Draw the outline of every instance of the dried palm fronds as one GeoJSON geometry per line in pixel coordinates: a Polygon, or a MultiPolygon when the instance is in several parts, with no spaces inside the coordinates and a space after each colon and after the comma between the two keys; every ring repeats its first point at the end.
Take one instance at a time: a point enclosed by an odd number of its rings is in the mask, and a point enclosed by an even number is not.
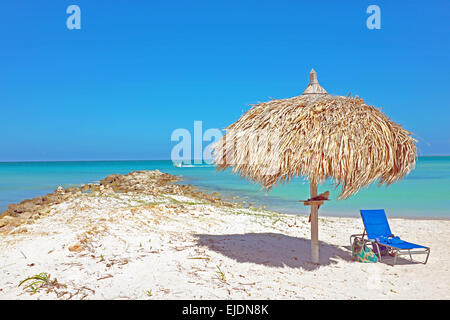
{"type": "Polygon", "coordinates": [[[374,107],[366,104],[363,99],[356,97],[330,96],[319,85],[314,73],[308,88],[303,95],[286,99],[275,100],[255,105],[236,122],[228,127],[226,133],[216,145],[214,152],[217,169],[222,170],[231,167],[242,176],[261,184],[264,188],[269,189],[279,182],[286,182],[299,175],[316,182],[321,182],[330,178],[338,185],[342,183],[342,191],[338,199],[346,198],[355,193],[362,187],[378,180],[380,185],[384,183],[388,185],[408,174],[415,167],[416,146],[411,134],[374,107]]]}

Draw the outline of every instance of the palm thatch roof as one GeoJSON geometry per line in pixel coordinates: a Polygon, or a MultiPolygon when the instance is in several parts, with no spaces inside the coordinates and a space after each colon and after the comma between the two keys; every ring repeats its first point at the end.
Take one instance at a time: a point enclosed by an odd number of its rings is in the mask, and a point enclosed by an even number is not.
{"type": "Polygon", "coordinates": [[[388,185],[402,178],[415,167],[416,150],[415,139],[411,138],[411,133],[392,121],[379,110],[367,104],[360,97],[330,96],[319,84],[313,70],[310,75],[310,83],[302,96],[285,99],[278,99],[254,105],[239,120],[228,127],[226,133],[215,146],[215,164],[218,170],[224,170],[229,167],[242,176],[261,184],[264,188],[269,189],[281,182],[287,182],[294,177],[301,176],[318,183],[331,178],[337,185],[342,184],[342,191],[338,199],[346,198],[355,193],[362,187],[379,180],[380,185],[384,183],[388,185]]]}

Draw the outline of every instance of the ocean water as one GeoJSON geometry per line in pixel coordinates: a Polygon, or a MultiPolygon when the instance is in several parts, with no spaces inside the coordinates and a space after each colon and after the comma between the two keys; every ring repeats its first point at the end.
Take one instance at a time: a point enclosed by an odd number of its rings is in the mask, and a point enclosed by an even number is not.
{"type": "MultiPolygon", "coordinates": [[[[184,176],[181,183],[191,184],[206,192],[218,192],[228,199],[239,197],[234,200],[246,204],[292,214],[307,214],[309,209],[297,200],[307,199],[309,195],[309,184],[300,177],[287,184],[279,185],[269,192],[264,191],[260,186],[249,182],[228,170],[224,172],[216,172],[214,167],[174,167],[171,161],[88,161],[84,162],[18,162],[0,163],[0,213],[10,204],[51,192],[59,186],[67,187],[96,182],[110,174],[116,173],[123,174],[137,170],[159,170],[167,173],[184,176]]],[[[346,200],[336,200],[339,191],[328,181],[319,186],[319,192],[329,190],[331,200],[323,205],[318,212],[322,215],[341,216],[359,216],[359,209],[375,209],[384,208],[390,217],[425,218],[450,218],[450,157],[419,157],[416,168],[404,179],[387,187],[379,187],[375,184],[360,190],[357,194],[346,200]]]]}

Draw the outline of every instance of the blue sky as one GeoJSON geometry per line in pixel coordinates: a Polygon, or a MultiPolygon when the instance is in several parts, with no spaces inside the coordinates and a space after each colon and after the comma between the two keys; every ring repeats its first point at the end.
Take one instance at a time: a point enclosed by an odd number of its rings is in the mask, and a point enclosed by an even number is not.
{"type": "Polygon", "coordinates": [[[450,154],[450,109],[448,97],[450,79],[450,1],[438,1],[230,1],[200,0],[178,1],[102,1],[96,0],[48,1],[2,1],[0,5],[0,121],[0,161],[40,160],[168,159],[175,142],[170,141],[171,132],[179,127],[193,131],[194,120],[203,120],[203,129],[222,128],[235,121],[251,104],[275,98],[285,98],[301,94],[308,83],[308,73],[312,67],[317,71],[320,83],[330,94],[359,95],[368,103],[381,108],[392,119],[414,133],[419,140],[419,155],[450,154]],[[81,30],[68,30],[66,26],[66,7],[76,3],[81,9],[81,30]],[[381,30],[369,30],[366,26],[367,8],[372,3],[381,8],[381,30]]]}

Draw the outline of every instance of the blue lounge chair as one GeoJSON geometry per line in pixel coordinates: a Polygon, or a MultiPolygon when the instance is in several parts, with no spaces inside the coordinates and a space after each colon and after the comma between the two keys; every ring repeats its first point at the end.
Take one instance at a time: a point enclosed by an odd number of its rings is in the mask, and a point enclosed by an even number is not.
{"type": "Polygon", "coordinates": [[[380,262],[381,260],[381,249],[387,250],[394,255],[394,265],[396,264],[398,255],[409,255],[412,262],[412,254],[427,254],[424,264],[427,263],[430,252],[430,248],[401,240],[399,237],[394,237],[390,229],[389,224],[384,209],[380,209],[378,210],[360,210],[361,215],[365,228],[363,234],[352,235],[350,238],[351,245],[353,242],[353,238],[359,238],[359,239],[372,244],[374,250],[378,256],[380,262]]]}

